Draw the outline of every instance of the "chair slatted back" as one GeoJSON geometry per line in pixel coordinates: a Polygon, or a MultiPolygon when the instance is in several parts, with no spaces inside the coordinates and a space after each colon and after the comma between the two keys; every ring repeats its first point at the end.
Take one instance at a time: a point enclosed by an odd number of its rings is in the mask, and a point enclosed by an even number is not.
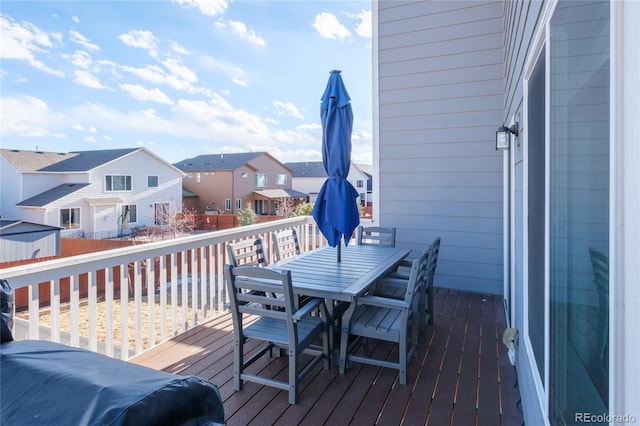
{"type": "Polygon", "coordinates": [[[228,291],[231,296],[231,308],[234,315],[248,314],[277,319],[293,324],[292,315],[294,311],[294,298],[290,270],[277,271],[251,266],[240,266],[236,267],[226,268],[228,291]]]}
{"type": "Polygon", "coordinates": [[[275,257],[276,262],[287,258],[295,256],[301,253],[298,237],[295,229],[290,229],[277,232],[272,233],[272,241],[274,249],[275,257]]]}
{"type": "Polygon", "coordinates": [[[262,267],[267,265],[261,238],[250,238],[227,244],[228,263],[232,264],[234,266],[260,266],[262,267]]]}
{"type": "Polygon", "coordinates": [[[375,226],[371,227],[365,227],[361,225],[358,227],[356,240],[358,245],[378,245],[395,247],[396,232],[396,228],[380,227],[375,226]]]}

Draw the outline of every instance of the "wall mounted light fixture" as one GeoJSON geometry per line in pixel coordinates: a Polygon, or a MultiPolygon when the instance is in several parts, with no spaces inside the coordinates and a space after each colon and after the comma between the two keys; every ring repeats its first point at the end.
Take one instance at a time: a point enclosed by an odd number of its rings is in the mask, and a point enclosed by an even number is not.
{"type": "Polygon", "coordinates": [[[503,125],[496,131],[496,150],[508,150],[510,147],[510,137],[512,133],[517,137],[519,133],[518,128],[518,122],[517,122],[508,128],[503,125]]]}

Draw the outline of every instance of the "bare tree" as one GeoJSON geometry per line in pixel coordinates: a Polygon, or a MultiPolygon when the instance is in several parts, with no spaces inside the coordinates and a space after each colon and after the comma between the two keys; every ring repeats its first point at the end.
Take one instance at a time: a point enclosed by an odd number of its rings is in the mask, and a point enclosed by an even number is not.
{"type": "Polygon", "coordinates": [[[279,216],[281,216],[287,218],[292,217],[295,209],[294,203],[292,198],[288,197],[286,198],[281,198],[277,201],[279,201],[279,216]]]}
{"type": "Polygon", "coordinates": [[[155,224],[153,234],[155,238],[166,239],[167,237],[171,238],[175,238],[180,235],[192,233],[196,227],[196,222],[197,214],[195,209],[184,206],[180,208],[176,207],[170,208],[166,203],[163,208],[156,209],[155,216],[155,224]]]}

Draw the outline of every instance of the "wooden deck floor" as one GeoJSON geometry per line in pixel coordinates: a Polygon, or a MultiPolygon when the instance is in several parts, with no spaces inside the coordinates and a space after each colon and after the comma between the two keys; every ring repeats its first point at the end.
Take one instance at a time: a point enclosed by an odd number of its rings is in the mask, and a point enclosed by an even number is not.
{"type": "MultiPolygon", "coordinates": [[[[397,370],[355,364],[343,375],[338,374],[337,367],[326,371],[320,365],[302,382],[298,404],[288,405],[286,392],[249,382],[239,393],[232,389],[233,364],[232,325],[231,315],[223,315],[134,358],[131,362],[182,375],[198,375],[216,384],[222,396],[228,425],[304,424],[309,425],[396,425],[523,425],[519,403],[519,395],[514,367],[510,365],[501,337],[505,326],[502,298],[489,295],[438,289],[435,296],[435,322],[429,327],[427,343],[421,344],[419,358],[411,360],[408,373],[408,385],[399,385],[397,370]]],[[[286,358],[263,359],[256,366],[273,375],[286,374],[286,358]]],[[[380,355],[396,356],[394,344],[382,343],[375,346],[373,340],[367,349],[374,350],[380,355]]]]}

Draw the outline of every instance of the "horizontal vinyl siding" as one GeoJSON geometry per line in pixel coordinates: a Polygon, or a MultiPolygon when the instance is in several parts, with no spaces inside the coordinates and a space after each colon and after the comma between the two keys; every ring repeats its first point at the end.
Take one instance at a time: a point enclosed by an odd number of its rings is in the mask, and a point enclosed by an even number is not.
{"type": "Polygon", "coordinates": [[[501,124],[504,106],[503,53],[503,2],[469,1],[400,2],[378,2],[379,166],[380,225],[398,227],[397,244],[419,252],[436,237],[442,238],[435,285],[498,294],[503,293],[502,204],[502,154],[495,151],[495,130],[501,124]]]}

